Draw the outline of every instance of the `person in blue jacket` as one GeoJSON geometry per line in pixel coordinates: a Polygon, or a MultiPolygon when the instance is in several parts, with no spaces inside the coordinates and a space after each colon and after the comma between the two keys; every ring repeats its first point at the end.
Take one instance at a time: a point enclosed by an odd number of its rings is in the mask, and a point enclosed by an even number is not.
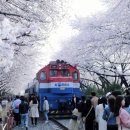
{"type": "Polygon", "coordinates": [[[103,117],[103,119],[106,120],[107,124],[107,130],[118,130],[118,126],[116,122],[116,115],[115,117],[114,112],[115,98],[112,96],[110,96],[108,100],[108,108],[107,106],[104,110],[103,117]]]}

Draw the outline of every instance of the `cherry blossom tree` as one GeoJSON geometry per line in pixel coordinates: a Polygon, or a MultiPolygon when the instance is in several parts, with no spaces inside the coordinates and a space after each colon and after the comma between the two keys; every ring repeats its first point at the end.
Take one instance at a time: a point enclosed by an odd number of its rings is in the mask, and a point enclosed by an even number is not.
{"type": "Polygon", "coordinates": [[[0,71],[0,91],[9,91],[10,89],[20,91],[29,82],[34,78],[36,73],[41,67],[52,59],[59,59],[64,60],[72,64],[78,64],[81,74],[81,80],[85,88],[89,84],[95,84],[99,88],[104,88],[110,85],[114,82],[122,86],[129,87],[130,78],[130,62],[129,64],[130,54],[129,50],[130,48],[130,36],[129,38],[130,28],[129,16],[130,14],[130,4],[128,0],[101,0],[109,9],[103,14],[92,15],[91,17],[81,17],[72,15],[70,10],[69,3],[74,0],[30,0],[1,0],[0,3],[0,71]],[[62,29],[67,30],[67,33],[62,34],[62,29]],[[59,30],[55,31],[58,26],[59,30]]]}
{"type": "MultiPolygon", "coordinates": [[[[119,84],[128,88],[130,83],[130,61],[129,63],[130,55],[130,51],[129,53],[130,45],[130,39],[129,35],[130,31],[130,24],[129,20],[130,14],[129,15],[130,10],[129,6],[130,4],[128,0],[119,1],[119,0],[115,1],[111,0],[112,1],[106,1],[104,0],[105,4],[107,2],[108,6],[110,6],[110,10],[106,12],[106,14],[95,16],[87,21],[85,17],[77,20],[79,21],[73,21],[73,22],[72,26],[80,32],[79,34],[73,37],[69,40],[69,46],[68,46],[67,42],[61,55],[59,54],[63,59],[68,61],[71,63],[78,63],[79,67],[81,71],[81,80],[84,84],[91,83],[103,88],[107,86],[112,84],[114,82],[119,84]]],[[[54,57],[58,58],[58,55],[54,57]]]]}
{"type": "Polygon", "coordinates": [[[45,44],[47,44],[46,40],[49,36],[50,32],[58,25],[58,21],[59,21],[66,15],[63,7],[67,6],[66,5],[66,1],[68,0],[55,0],[57,1],[51,0],[36,0],[38,1],[32,0],[1,0],[0,3],[0,62],[0,74],[1,77],[4,75],[4,80],[1,78],[0,81],[1,82],[0,87],[1,91],[5,89],[6,90],[8,91],[8,87],[17,90],[18,87],[20,89],[19,90],[26,85],[29,81],[35,77],[36,71],[38,71],[39,67],[38,65],[40,60],[38,60],[40,53],[41,53],[39,48],[44,48],[45,44]],[[37,66],[35,70],[34,68],[35,64],[37,66]],[[6,81],[7,83],[4,82],[6,81]]]}

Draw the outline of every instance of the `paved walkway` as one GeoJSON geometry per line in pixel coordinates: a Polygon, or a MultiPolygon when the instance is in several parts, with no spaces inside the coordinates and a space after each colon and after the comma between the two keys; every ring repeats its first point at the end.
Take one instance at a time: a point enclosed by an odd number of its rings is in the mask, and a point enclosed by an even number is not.
{"type": "MultiPolygon", "coordinates": [[[[34,126],[30,125],[30,121],[29,123],[29,127],[28,130],[62,130],[60,128],[51,121],[50,121],[47,123],[46,124],[42,121],[38,121],[38,125],[36,126],[34,126]]],[[[66,126],[68,125],[69,120],[60,120],[60,122],[66,126]]],[[[25,128],[23,129],[20,127],[16,127],[12,130],[27,130],[25,128]]]]}
{"type": "MultiPolygon", "coordinates": [[[[49,121],[49,122],[45,124],[44,121],[43,122],[41,117],[38,121],[38,122],[37,126],[32,126],[31,124],[31,120],[29,117],[29,125],[28,130],[62,130],[60,128],[51,121],[49,121]]],[[[2,112],[3,122],[5,122],[5,117],[7,117],[7,112],[9,112],[11,102],[10,104],[9,102],[5,108],[3,108],[2,112]]],[[[67,126],[69,122],[69,120],[65,120],[67,119],[63,120],[60,120],[60,121],[63,125],[67,126]]],[[[22,129],[19,125],[18,127],[14,127],[13,130],[26,130],[26,128],[24,128],[22,129]]]]}

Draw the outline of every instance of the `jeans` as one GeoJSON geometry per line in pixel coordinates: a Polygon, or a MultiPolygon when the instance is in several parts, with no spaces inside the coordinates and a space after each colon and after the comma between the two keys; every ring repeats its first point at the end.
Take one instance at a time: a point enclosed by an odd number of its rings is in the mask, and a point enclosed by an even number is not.
{"type": "Polygon", "coordinates": [[[48,121],[48,111],[44,111],[44,116],[46,121],[48,121]]]}
{"type": "Polygon", "coordinates": [[[28,113],[24,113],[26,114],[21,114],[21,127],[24,127],[24,124],[27,128],[28,126],[28,113]]]}

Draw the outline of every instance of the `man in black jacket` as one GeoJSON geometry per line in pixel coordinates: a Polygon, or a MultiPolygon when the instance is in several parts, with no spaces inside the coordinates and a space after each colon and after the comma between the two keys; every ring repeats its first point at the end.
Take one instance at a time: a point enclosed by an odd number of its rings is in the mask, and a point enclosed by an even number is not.
{"type": "Polygon", "coordinates": [[[21,118],[21,127],[24,128],[24,124],[26,126],[26,130],[28,130],[28,112],[29,106],[27,102],[25,100],[24,96],[21,96],[21,104],[19,106],[19,111],[21,118]]]}

